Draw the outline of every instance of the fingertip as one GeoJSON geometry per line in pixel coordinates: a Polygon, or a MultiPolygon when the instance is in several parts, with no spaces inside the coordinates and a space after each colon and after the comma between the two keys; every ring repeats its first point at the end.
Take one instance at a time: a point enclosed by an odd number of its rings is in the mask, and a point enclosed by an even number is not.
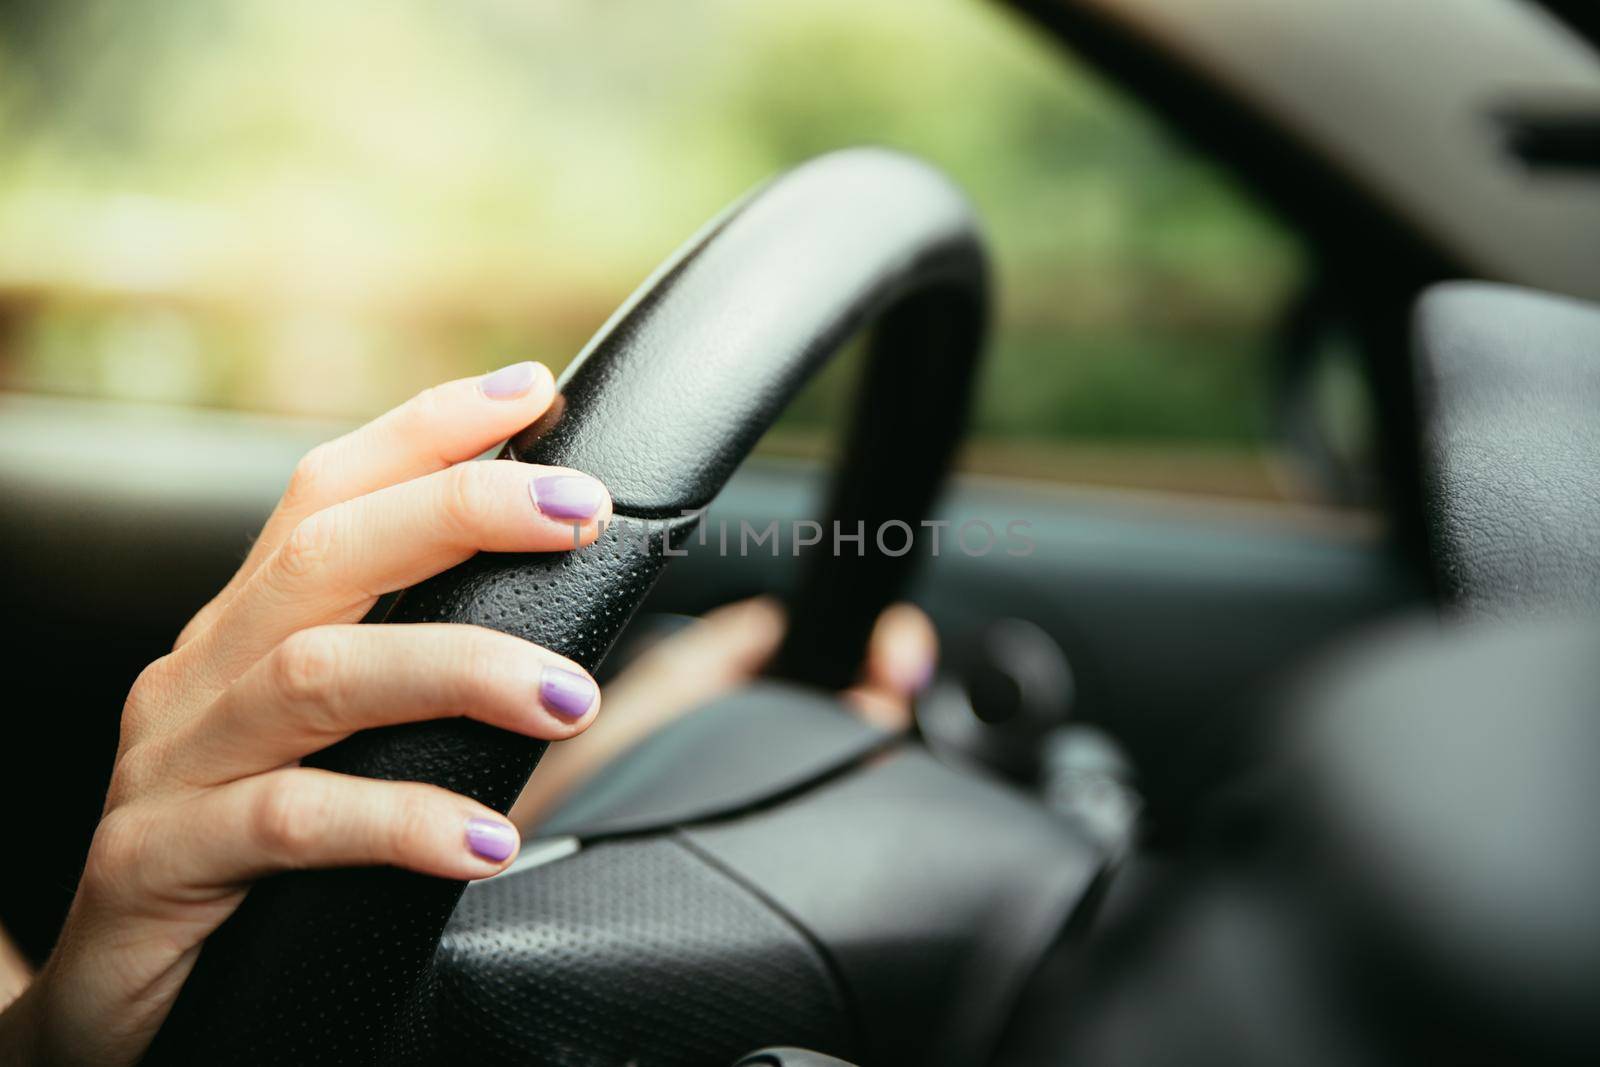
{"type": "Polygon", "coordinates": [[[539,697],[541,705],[566,728],[563,736],[570,736],[582,731],[597,712],[600,700],[599,686],[589,674],[574,665],[551,665],[543,667],[539,684],[539,697]]]}
{"type": "Polygon", "coordinates": [[[938,635],[928,617],[913,604],[902,602],[889,607],[881,614],[870,641],[867,673],[871,680],[906,696],[916,695],[929,684],[935,671],[938,654],[938,635]]]}
{"type": "Polygon", "coordinates": [[[553,467],[536,469],[528,484],[529,496],[538,512],[546,518],[572,527],[576,541],[580,544],[593,543],[613,517],[613,503],[607,488],[598,478],[580,471],[553,467]]]}
{"type": "Polygon", "coordinates": [[[783,603],[777,596],[770,594],[760,594],[722,605],[706,612],[704,617],[708,619],[719,617],[752,616],[780,617],[785,614],[783,603]]]}
{"type": "Polygon", "coordinates": [[[553,394],[555,387],[554,372],[548,365],[540,361],[533,361],[539,385],[543,387],[553,394]]]}
{"type": "Polygon", "coordinates": [[[781,629],[786,623],[787,613],[781,600],[769,593],[748,599],[743,602],[744,613],[749,620],[768,627],[781,629]]]}
{"type": "Polygon", "coordinates": [[[914,604],[908,601],[899,601],[885,608],[880,617],[877,625],[883,629],[887,634],[897,636],[906,635],[906,639],[922,640],[936,644],[937,640],[936,632],[927,614],[914,604]]]}
{"type": "Polygon", "coordinates": [[[464,822],[463,843],[467,852],[477,861],[490,867],[495,871],[501,870],[510,863],[520,849],[520,835],[516,827],[508,819],[493,813],[469,816],[464,822]]]}
{"type": "Polygon", "coordinates": [[[542,363],[530,360],[513,363],[483,375],[477,381],[477,389],[485,397],[496,402],[541,400],[541,407],[547,406],[554,393],[554,381],[552,371],[542,363]]]}
{"type": "Polygon", "coordinates": [[[592,533],[592,540],[585,543],[591,543],[599,538],[610,525],[614,517],[614,504],[608,490],[602,482],[596,481],[600,488],[601,497],[599,507],[592,520],[588,523],[588,528],[592,533]]]}
{"type": "Polygon", "coordinates": [[[534,369],[534,380],[528,395],[530,404],[540,416],[544,414],[554,403],[557,393],[554,373],[545,363],[535,361],[533,365],[534,369]]]}
{"type": "Polygon", "coordinates": [[[577,521],[567,520],[566,524],[571,531],[570,548],[583,548],[594,544],[602,538],[610,527],[613,519],[613,512],[608,496],[606,501],[593,518],[586,521],[577,521]]]}
{"type": "Polygon", "coordinates": [[[753,643],[763,643],[780,638],[787,625],[787,616],[782,602],[773,595],[760,595],[717,607],[705,613],[700,620],[706,629],[720,634],[735,635],[753,643]]]}

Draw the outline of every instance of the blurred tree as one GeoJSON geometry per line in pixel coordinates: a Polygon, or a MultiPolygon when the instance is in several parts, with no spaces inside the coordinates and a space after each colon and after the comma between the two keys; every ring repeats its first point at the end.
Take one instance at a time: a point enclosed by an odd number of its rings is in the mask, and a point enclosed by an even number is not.
{"type": "MultiPolygon", "coordinates": [[[[827,149],[865,142],[896,146],[936,161],[968,190],[993,234],[1002,303],[978,426],[988,441],[1030,442],[1038,462],[1006,462],[1048,474],[1063,442],[1125,440],[1129,456],[1160,441],[1259,451],[1265,446],[1268,335],[1303,271],[1298,246],[1216,172],[999,8],[971,0],[821,0],[801,6],[730,0],[462,0],[446,6],[417,0],[0,1],[0,311],[13,326],[0,342],[0,386],[356,416],[430,381],[532,353],[560,365],[650,267],[724,202],[765,175],[827,149]]],[[[849,380],[843,369],[818,385],[785,420],[796,442],[832,418],[849,380]]]]}

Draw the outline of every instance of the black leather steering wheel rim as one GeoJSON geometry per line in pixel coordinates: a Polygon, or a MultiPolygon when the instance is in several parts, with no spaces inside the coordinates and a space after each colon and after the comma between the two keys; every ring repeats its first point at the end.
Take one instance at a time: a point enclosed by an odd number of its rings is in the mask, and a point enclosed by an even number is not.
{"type": "MultiPolygon", "coordinates": [[[[830,514],[846,551],[813,551],[806,563],[777,672],[818,685],[840,686],[853,674],[875,615],[903,587],[918,552],[903,551],[906,534],[919,538],[964,426],[987,310],[987,266],[974,215],[958,190],[933,168],[897,153],[863,148],[821,157],[764,185],[719,216],[653,275],[603,328],[563,376],[556,408],[508,444],[509,457],[588,470],[611,488],[617,522],[589,549],[554,555],[483,554],[402,594],[388,622],[447,621],[484,625],[530,639],[593,669],[731,473],[807,379],[863,327],[875,326],[858,408],[833,492],[830,514]]],[[[418,1018],[443,1009],[430,998],[432,957],[464,885],[389,868],[291,873],[264,880],[208,943],[152,1051],[151,1060],[222,1062],[398,1062],[417,1058],[418,1018]]],[[[532,772],[546,744],[458,718],[360,733],[305,761],[337,772],[436,783],[506,812],[532,772]]]]}

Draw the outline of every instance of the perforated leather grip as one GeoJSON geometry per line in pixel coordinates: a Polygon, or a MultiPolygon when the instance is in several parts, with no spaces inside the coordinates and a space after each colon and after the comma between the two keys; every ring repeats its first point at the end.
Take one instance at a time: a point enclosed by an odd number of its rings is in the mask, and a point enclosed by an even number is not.
{"type": "MultiPolygon", "coordinates": [[[[836,686],[853,674],[874,616],[903,584],[917,551],[902,552],[905,530],[919,533],[962,431],[987,309],[986,264],[974,217],[957,189],[919,161],[880,150],[854,150],[821,157],[759,188],[707,226],[634,294],[567,370],[553,411],[507,446],[512,458],[588,470],[610,487],[617,519],[599,543],[579,551],[547,555],[483,554],[404,593],[389,621],[447,621],[482,625],[525,637],[594,669],[667,562],[663,546],[681,542],[729,476],[804,382],[855,333],[876,323],[861,400],[833,494],[832,515],[848,538],[839,555],[829,535],[809,561],[779,669],[790,677],[836,686]]],[[[156,1060],[219,1062],[401,1062],[414,1057],[435,1013],[451,1008],[429,995],[434,954],[463,884],[379,868],[292,873],[263,881],[208,943],[151,1056],[156,1060]]],[[[507,811],[545,749],[544,743],[458,719],[363,732],[305,761],[353,775],[432,782],[507,811]]]]}

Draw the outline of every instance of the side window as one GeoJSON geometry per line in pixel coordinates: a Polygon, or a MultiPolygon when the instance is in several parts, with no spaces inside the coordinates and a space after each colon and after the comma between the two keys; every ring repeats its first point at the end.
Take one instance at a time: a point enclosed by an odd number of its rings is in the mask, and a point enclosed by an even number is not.
{"type": "MultiPolygon", "coordinates": [[[[560,366],[661,257],[723,203],[765,175],[823,150],[862,142],[898,146],[942,165],[970,192],[994,239],[1000,309],[967,467],[1010,476],[1264,498],[1284,496],[1269,438],[1271,345],[1286,308],[1305,282],[1300,246],[1211,167],[1009,14],[974,0],[834,0],[798,5],[699,0],[668,4],[298,3],[262,1],[91,3],[25,3],[0,55],[0,130],[13,163],[0,181],[0,386],[10,390],[359,418],[431,382],[532,355],[560,366]]],[[[807,454],[823,448],[848,383],[846,367],[815,386],[766,442],[769,451],[807,454]]]]}

